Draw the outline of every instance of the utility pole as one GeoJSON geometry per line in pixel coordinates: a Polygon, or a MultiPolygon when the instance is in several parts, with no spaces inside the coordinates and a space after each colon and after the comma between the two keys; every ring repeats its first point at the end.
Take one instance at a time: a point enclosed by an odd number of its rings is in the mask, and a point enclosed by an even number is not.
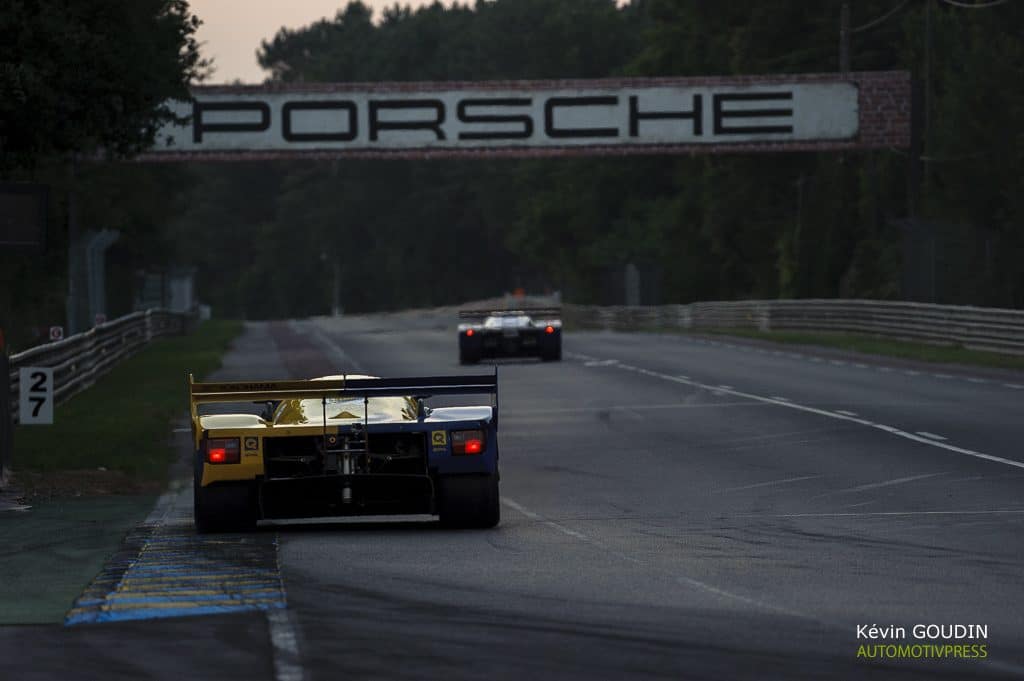
{"type": "Polygon", "coordinates": [[[923,131],[921,149],[922,175],[922,203],[927,211],[927,201],[929,182],[929,162],[928,158],[929,150],[930,126],[931,91],[932,16],[932,0],[925,0],[925,34],[923,80],[923,131]]]}
{"type": "Polygon", "coordinates": [[[81,256],[77,198],[77,174],[76,161],[73,157],[69,165],[70,170],[69,187],[67,197],[67,206],[68,242],[67,246],[68,260],[67,266],[68,270],[66,313],[66,334],[70,336],[78,332],[80,315],[79,311],[81,288],[78,279],[80,272],[80,260],[81,256]]]}
{"type": "Polygon", "coordinates": [[[844,0],[841,5],[840,18],[839,57],[839,71],[842,73],[847,73],[851,70],[850,53],[850,4],[848,0],[844,0]]]}
{"type": "Polygon", "coordinates": [[[331,313],[333,317],[337,317],[342,314],[341,301],[341,272],[340,263],[336,255],[333,259],[333,275],[332,298],[332,309],[331,313]]]}
{"type": "Polygon", "coordinates": [[[6,487],[13,456],[13,428],[11,418],[10,393],[9,363],[3,329],[0,327],[0,377],[2,381],[0,385],[0,491],[6,487]]]}

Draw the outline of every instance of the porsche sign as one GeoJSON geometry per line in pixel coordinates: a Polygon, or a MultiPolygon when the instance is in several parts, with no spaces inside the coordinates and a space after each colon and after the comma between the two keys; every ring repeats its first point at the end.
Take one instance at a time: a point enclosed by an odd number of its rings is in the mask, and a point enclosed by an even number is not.
{"type": "MultiPolygon", "coordinates": [[[[318,156],[381,156],[539,155],[601,153],[648,153],[817,148],[823,143],[841,146],[877,147],[866,134],[862,113],[865,97],[856,73],[842,80],[820,76],[792,76],[788,78],[657,79],[483,83],[447,83],[196,88],[192,101],[173,102],[168,105],[188,123],[164,127],[147,159],[318,156]]],[[[904,96],[909,99],[909,78],[904,96]]]]}

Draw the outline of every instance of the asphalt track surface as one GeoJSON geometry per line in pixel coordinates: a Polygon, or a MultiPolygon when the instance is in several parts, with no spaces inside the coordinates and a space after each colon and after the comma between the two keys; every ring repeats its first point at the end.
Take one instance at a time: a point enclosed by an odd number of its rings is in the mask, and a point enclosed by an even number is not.
{"type": "MultiPolygon", "coordinates": [[[[864,360],[673,335],[566,333],[564,362],[499,361],[502,522],[494,531],[448,531],[426,518],[377,521],[263,524],[259,536],[273,535],[288,605],[269,619],[263,613],[159,619],[0,635],[0,657],[30,660],[42,644],[61,652],[20,667],[12,678],[103,678],[432,679],[827,679],[1024,678],[1024,498],[1024,380],[1018,375],[916,367],[891,360],[864,360]],[[904,626],[911,644],[910,630],[916,624],[986,624],[987,660],[857,659],[858,646],[892,642],[858,639],[856,625],[904,626]]],[[[394,376],[490,371],[489,364],[467,369],[457,364],[453,319],[428,312],[251,325],[227,363],[222,378],[306,377],[349,372],[394,376]]]]}

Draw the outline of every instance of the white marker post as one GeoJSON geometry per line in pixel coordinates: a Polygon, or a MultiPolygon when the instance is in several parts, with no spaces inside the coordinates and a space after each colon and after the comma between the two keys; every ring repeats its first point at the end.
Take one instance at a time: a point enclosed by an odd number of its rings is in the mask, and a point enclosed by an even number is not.
{"type": "Polygon", "coordinates": [[[44,367],[26,367],[19,370],[20,397],[19,404],[19,423],[27,425],[48,425],[53,423],[54,388],[53,369],[44,367]]]}

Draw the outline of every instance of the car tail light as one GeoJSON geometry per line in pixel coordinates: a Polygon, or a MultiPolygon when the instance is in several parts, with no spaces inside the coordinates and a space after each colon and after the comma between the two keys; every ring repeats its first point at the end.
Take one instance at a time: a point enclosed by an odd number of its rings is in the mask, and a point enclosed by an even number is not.
{"type": "Polygon", "coordinates": [[[470,329],[466,330],[466,336],[468,337],[472,337],[474,334],[475,333],[473,329],[470,329]]]}
{"type": "Polygon", "coordinates": [[[545,333],[550,334],[554,333],[554,327],[550,325],[547,325],[545,329],[545,333]]]}
{"type": "Polygon", "coordinates": [[[480,430],[471,430],[469,431],[455,431],[451,433],[452,453],[458,455],[472,455],[481,454],[484,450],[485,444],[484,433],[480,430]]]}
{"type": "Polygon", "coordinates": [[[206,457],[208,462],[212,464],[231,464],[240,462],[240,447],[238,438],[220,438],[216,439],[208,439],[206,445],[206,457]]]}

